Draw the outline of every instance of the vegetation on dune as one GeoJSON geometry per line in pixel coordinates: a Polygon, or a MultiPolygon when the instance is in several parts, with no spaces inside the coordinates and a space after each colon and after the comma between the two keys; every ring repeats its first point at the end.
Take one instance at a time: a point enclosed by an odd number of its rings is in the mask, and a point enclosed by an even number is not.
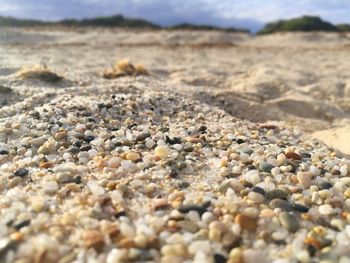
{"type": "Polygon", "coordinates": [[[37,20],[25,19],[16,19],[16,18],[0,16],[0,26],[13,26],[17,27],[34,26],[40,26],[52,24],[49,22],[45,22],[37,20]]]}
{"type": "Polygon", "coordinates": [[[249,30],[245,29],[241,29],[232,27],[226,28],[208,25],[201,25],[186,23],[183,23],[179,24],[169,27],[169,29],[180,30],[207,30],[211,31],[212,30],[216,30],[230,32],[240,32],[249,33],[249,30]]]}
{"type": "Polygon", "coordinates": [[[149,75],[149,73],[146,69],[142,64],[139,64],[133,65],[129,60],[125,59],[116,63],[112,68],[107,70],[103,73],[103,77],[107,79],[113,79],[126,76],[134,76],[145,75],[149,75]]]}
{"type": "Polygon", "coordinates": [[[317,31],[334,32],[338,32],[341,30],[336,26],[323,20],[319,17],[313,16],[301,16],[303,17],[286,20],[282,20],[275,22],[267,24],[258,34],[267,34],[279,32],[293,32],[297,31],[304,32],[317,31]]]}
{"type": "MultiPolygon", "coordinates": [[[[28,27],[35,26],[56,26],[79,27],[111,27],[149,29],[162,29],[162,27],[153,23],[142,19],[132,18],[128,18],[121,15],[114,15],[116,16],[99,17],[79,20],[75,19],[67,19],[55,22],[46,22],[37,20],[19,19],[14,18],[10,17],[0,17],[0,26],[28,27]]],[[[229,32],[244,32],[249,33],[249,30],[243,29],[237,29],[232,27],[228,28],[225,28],[207,25],[198,25],[187,23],[183,23],[170,27],[166,27],[163,29],[171,29],[175,30],[179,29],[194,30],[217,30],[229,32]]]]}
{"type": "Polygon", "coordinates": [[[60,81],[64,78],[55,73],[49,70],[46,66],[36,65],[35,66],[29,67],[25,67],[20,70],[17,72],[17,76],[22,79],[36,79],[40,80],[44,82],[53,83],[59,82],[60,81]]]}
{"type": "Polygon", "coordinates": [[[121,15],[117,15],[113,16],[103,17],[99,17],[88,19],[84,19],[80,20],[70,19],[59,21],[58,24],[66,26],[88,26],[109,27],[115,27],[138,28],[154,28],[152,29],[160,28],[160,26],[142,19],[137,19],[127,18],[121,15]]]}
{"type": "Polygon", "coordinates": [[[350,24],[341,24],[337,25],[337,28],[342,32],[350,32],[350,24]]]}
{"type": "Polygon", "coordinates": [[[115,27],[138,28],[160,28],[159,26],[150,22],[141,19],[137,19],[127,18],[121,15],[114,15],[116,16],[100,17],[88,19],[76,20],[78,19],[68,19],[55,22],[46,22],[38,20],[20,19],[9,17],[0,17],[0,26],[13,26],[17,27],[40,26],[60,26],[83,27],[91,26],[102,27],[115,27]]]}

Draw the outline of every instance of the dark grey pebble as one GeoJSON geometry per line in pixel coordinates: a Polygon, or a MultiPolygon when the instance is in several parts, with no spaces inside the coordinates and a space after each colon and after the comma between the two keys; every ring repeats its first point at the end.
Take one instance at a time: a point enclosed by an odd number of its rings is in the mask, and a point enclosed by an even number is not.
{"type": "Polygon", "coordinates": [[[185,146],[184,149],[185,152],[192,152],[194,148],[191,146],[185,146]]]}
{"type": "Polygon", "coordinates": [[[242,139],[238,139],[235,141],[239,144],[243,144],[245,141],[242,139]]]}
{"type": "Polygon", "coordinates": [[[264,162],[264,161],[260,163],[259,168],[262,172],[269,173],[271,173],[271,171],[274,167],[273,165],[267,162],[264,162]]]}
{"type": "Polygon", "coordinates": [[[279,189],[275,189],[270,191],[269,191],[266,196],[268,200],[279,199],[287,199],[288,195],[288,192],[284,191],[286,190],[279,189]]]}
{"type": "Polygon", "coordinates": [[[30,111],[30,116],[31,116],[36,119],[39,119],[40,117],[40,113],[36,111],[32,111],[31,113],[30,111]]]}
{"type": "Polygon", "coordinates": [[[332,188],[332,184],[328,182],[322,182],[321,184],[320,182],[319,189],[322,190],[328,189],[332,188]]]}
{"type": "Polygon", "coordinates": [[[222,256],[224,255],[219,254],[215,253],[217,254],[214,254],[214,262],[217,263],[226,263],[227,261],[226,257],[222,256]]]}
{"type": "Polygon", "coordinates": [[[31,220],[30,222],[30,220],[25,220],[23,221],[18,223],[14,225],[14,227],[16,230],[20,230],[20,229],[29,225],[30,225],[31,220]]]}
{"type": "Polygon", "coordinates": [[[19,177],[23,177],[27,175],[28,175],[29,171],[28,170],[24,168],[21,168],[17,170],[14,174],[14,175],[19,177]]]}
{"type": "Polygon", "coordinates": [[[187,205],[183,205],[178,208],[178,211],[182,213],[187,213],[191,211],[196,211],[201,215],[206,212],[208,207],[209,207],[211,203],[209,202],[205,202],[204,204],[200,205],[195,205],[191,204],[187,205]]]}
{"type": "Polygon", "coordinates": [[[172,139],[168,136],[166,134],[165,139],[166,143],[172,145],[177,144],[181,144],[182,142],[181,138],[177,137],[173,137],[172,139]]]}
{"type": "Polygon", "coordinates": [[[80,152],[80,149],[77,147],[72,147],[68,149],[69,152],[73,154],[76,154],[80,152]]]}
{"type": "Polygon", "coordinates": [[[198,130],[200,131],[198,132],[205,133],[207,131],[207,127],[205,126],[201,126],[198,130]]]}
{"type": "Polygon", "coordinates": [[[93,136],[85,136],[85,139],[84,140],[88,143],[92,142],[91,141],[95,140],[95,137],[93,136]]]}
{"type": "Polygon", "coordinates": [[[275,208],[279,208],[283,211],[292,211],[292,205],[288,202],[282,199],[273,199],[270,203],[270,208],[275,209],[275,208]]]}
{"type": "Polygon", "coordinates": [[[0,155],[7,155],[10,153],[6,150],[0,149],[0,155]]]}
{"type": "Polygon", "coordinates": [[[83,151],[88,151],[92,149],[92,146],[90,145],[85,145],[81,147],[80,150],[83,151]]]}
{"type": "Polygon", "coordinates": [[[301,204],[295,203],[291,205],[293,206],[292,207],[295,211],[303,213],[307,213],[309,210],[309,208],[301,204]]]}
{"type": "Polygon", "coordinates": [[[148,138],[152,136],[151,135],[150,133],[143,133],[139,135],[136,137],[136,142],[140,142],[144,141],[148,138]]]}
{"type": "Polygon", "coordinates": [[[264,196],[265,196],[266,193],[265,190],[260,187],[256,186],[255,186],[250,190],[252,191],[260,194],[264,196]]]}
{"type": "Polygon", "coordinates": [[[74,147],[76,147],[80,148],[82,145],[83,144],[79,141],[75,141],[73,144],[74,147]]]}

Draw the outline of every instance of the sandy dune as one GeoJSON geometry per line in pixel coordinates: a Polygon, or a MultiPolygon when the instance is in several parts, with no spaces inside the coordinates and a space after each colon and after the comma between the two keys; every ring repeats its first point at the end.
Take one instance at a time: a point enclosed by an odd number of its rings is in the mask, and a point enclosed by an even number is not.
{"type": "MultiPolygon", "coordinates": [[[[349,137],[347,122],[350,116],[350,74],[349,70],[350,52],[350,35],[342,34],[310,33],[279,34],[255,37],[245,34],[239,34],[218,32],[162,31],[89,30],[71,31],[50,31],[2,29],[0,33],[0,85],[9,86],[19,92],[18,100],[36,93],[39,86],[47,89],[47,84],[24,82],[17,79],[14,73],[22,66],[36,64],[46,64],[54,70],[64,75],[70,82],[63,83],[60,88],[71,87],[83,88],[89,83],[94,83],[96,88],[106,85],[128,82],[128,78],[111,81],[107,81],[101,78],[101,72],[119,59],[128,58],[133,61],[142,63],[161,84],[153,89],[169,87],[201,101],[217,106],[237,117],[256,122],[265,122],[269,120],[285,121],[297,125],[311,134],[316,131],[315,136],[346,154],[350,154],[350,149],[342,141],[349,137]],[[339,142],[334,145],[334,138],[328,135],[329,128],[339,142]]],[[[140,85],[151,80],[139,79],[140,85]]],[[[51,88],[56,91],[57,86],[51,88]]]]}

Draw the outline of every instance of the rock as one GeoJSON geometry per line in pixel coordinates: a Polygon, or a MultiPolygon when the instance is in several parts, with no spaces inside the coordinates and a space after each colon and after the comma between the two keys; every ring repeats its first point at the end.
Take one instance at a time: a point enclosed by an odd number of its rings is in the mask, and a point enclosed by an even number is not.
{"type": "Polygon", "coordinates": [[[88,230],[84,232],[82,238],[84,242],[85,247],[88,248],[93,248],[98,251],[102,249],[105,243],[104,240],[102,233],[96,230],[88,230]]]}
{"type": "Polygon", "coordinates": [[[265,190],[260,187],[256,186],[252,187],[251,191],[258,193],[264,196],[265,196],[266,193],[265,190]]]}
{"type": "Polygon", "coordinates": [[[267,162],[264,162],[264,161],[260,163],[259,168],[262,172],[269,173],[271,173],[271,171],[275,166],[267,162]]]}
{"type": "Polygon", "coordinates": [[[14,174],[14,176],[23,177],[24,177],[29,174],[29,170],[24,168],[19,168],[21,169],[16,170],[14,174]]]}
{"type": "Polygon", "coordinates": [[[140,154],[133,152],[129,152],[131,153],[127,153],[126,158],[126,159],[131,161],[135,161],[139,159],[140,159],[140,154]]]}
{"type": "Polygon", "coordinates": [[[151,135],[150,133],[141,133],[141,134],[137,136],[135,140],[136,142],[140,142],[144,141],[148,138],[152,136],[151,135]]]}
{"type": "Polygon", "coordinates": [[[64,132],[59,132],[55,134],[54,138],[56,139],[54,140],[61,140],[66,138],[67,136],[67,132],[63,131],[64,132]]]}
{"type": "Polygon", "coordinates": [[[324,190],[332,188],[333,186],[331,183],[327,182],[322,182],[319,184],[319,188],[320,190],[324,190]]]}
{"type": "Polygon", "coordinates": [[[13,248],[15,247],[16,243],[12,240],[9,238],[3,238],[1,239],[0,240],[0,258],[2,258],[7,252],[8,251],[13,248]]]}
{"type": "Polygon", "coordinates": [[[272,209],[279,208],[283,211],[292,211],[292,207],[290,203],[282,199],[274,199],[269,203],[271,204],[269,204],[272,209]]]}
{"type": "Polygon", "coordinates": [[[211,249],[210,242],[206,240],[207,241],[195,241],[193,242],[189,245],[188,250],[189,254],[194,255],[198,252],[200,251],[208,255],[210,253],[211,249]]]}
{"type": "Polygon", "coordinates": [[[289,159],[297,160],[301,160],[302,159],[300,155],[294,152],[290,151],[290,152],[285,153],[285,156],[289,159]]]}
{"type": "Polygon", "coordinates": [[[178,211],[182,213],[187,213],[191,211],[197,211],[200,215],[204,214],[207,210],[207,207],[211,204],[209,203],[205,203],[202,205],[197,205],[191,204],[187,205],[183,205],[178,208],[178,211]]]}
{"type": "Polygon", "coordinates": [[[243,261],[245,263],[266,263],[270,261],[266,261],[266,260],[263,254],[259,250],[255,249],[247,249],[242,252],[243,259],[241,262],[243,261]]]}
{"type": "Polygon", "coordinates": [[[323,215],[329,215],[333,214],[334,210],[331,205],[327,204],[325,204],[320,206],[319,207],[319,213],[323,215]]]}
{"type": "Polygon", "coordinates": [[[235,218],[235,223],[239,224],[242,229],[250,231],[255,231],[257,227],[257,220],[254,218],[247,216],[243,214],[238,214],[235,218]]]}
{"type": "Polygon", "coordinates": [[[59,189],[57,182],[53,181],[49,181],[44,184],[43,189],[44,193],[50,195],[55,194],[59,189]]]}
{"type": "Polygon", "coordinates": [[[157,146],[155,149],[155,153],[158,157],[162,158],[166,158],[169,154],[170,153],[170,149],[166,146],[157,146]]]}
{"type": "Polygon", "coordinates": [[[214,256],[214,263],[226,263],[227,261],[226,257],[223,256],[223,255],[215,253],[214,256]]]}
{"type": "Polygon", "coordinates": [[[312,176],[310,172],[298,172],[297,174],[297,178],[298,182],[302,185],[302,187],[306,189],[310,188],[311,184],[312,186],[312,182],[311,178],[312,176]]]}
{"type": "Polygon", "coordinates": [[[291,205],[293,206],[292,207],[295,211],[303,213],[307,213],[309,210],[309,208],[301,204],[295,203],[291,205]]]}
{"type": "Polygon", "coordinates": [[[268,200],[279,199],[287,199],[288,195],[288,192],[284,191],[286,190],[279,189],[275,189],[270,191],[269,191],[266,196],[268,200]]]}
{"type": "Polygon", "coordinates": [[[15,224],[14,227],[17,231],[24,227],[28,226],[29,224],[30,226],[31,220],[25,220],[23,221],[22,221],[18,223],[15,224]]]}
{"type": "Polygon", "coordinates": [[[100,196],[104,194],[105,192],[104,188],[99,185],[95,182],[91,181],[92,182],[88,182],[87,185],[92,194],[96,196],[100,196]]]}
{"type": "Polygon", "coordinates": [[[296,232],[299,228],[299,223],[297,218],[293,215],[287,212],[283,212],[279,215],[279,219],[281,223],[281,225],[285,227],[288,231],[292,232],[296,232]]]}
{"type": "Polygon", "coordinates": [[[8,155],[9,153],[7,150],[1,149],[0,150],[0,155],[8,155]]]}
{"type": "Polygon", "coordinates": [[[90,145],[82,145],[84,146],[80,147],[80,151],[85,152],[86,152],[92,149],[92,146],[90,145]]]}
{"type": "Polygon", "coordinates": [[[247,172],[244,176],[245,180],[254,185],[260,182],[260,179],[259,172],[255,170],[251,170],[247,172]]]}
{"type": "Polygon", "coordinates": [[[198,225],[195,223],[191,221],[187,220],[183,220],[181,221],[177,221],[177,226],[178,226],[182,229],[188,232],[193,233],[197,232],[199,229],[198,225]]]}

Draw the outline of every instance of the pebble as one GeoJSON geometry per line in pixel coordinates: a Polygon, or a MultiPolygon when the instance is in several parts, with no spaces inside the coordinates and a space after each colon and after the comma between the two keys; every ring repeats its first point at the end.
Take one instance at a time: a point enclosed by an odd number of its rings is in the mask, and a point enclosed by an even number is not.
{"type": "Polygon", "coordinates": [[[99,185],[95,182],[88,182],[87,185],[92,194],[96,196],[100,196],[104,194],[105,192],[104,188],[99,185]]]}
{"type": "Polygon", "coordinates": [[[285,156],[289,159],[297,160],[298,161],[302,159],[300,155],[294,152],[290,151],[290,152],[285,153],[285,156]]]}
{"type": "Polygon", "coordinates": [[[260,177],[258,171],[254,170],[252,170],[248,172],[245,175],[245,179],[250,183],[254,185],[260,182],[260,177]]]}
{"type": "Polygon", "coordinates": [[[158,157],[162,158],[166,158],[169,154],[170,153],[170,149],[166,146],[157,146],[155,149],[155,153],[158,157]]]}
{"type": "Polygon", "coordinates": [[[105,243],[104,240],[103,236],[99,231],[95,230],[88,230],[83,233],[83,237],[82,238],[84,242],[85,247],[88,248],[93,248],[98,251],[102,249],[105,243]]]}
{"type": "Polygon", "coordinates": [[[126,158],[126,159],[131,161],[135,161],[139,159],[140,159],[140,155],[139,154],[134,152],[129,152],[131,153],[127,153],[126,158]]]}
{"type": "Polygon", "coordinates": [[[286,199],[288,196],[288,192],[284,191],[286,190],[279,189],[275,189],[270,191],[268,191],[266,196],[268,200],[279,199],[286,199]]]}
{"type": "Polygon", "coordinates": [[[292,209],[292,205],[288,202],[282,199],[273,199],[270,203],[269,205],[272,209],[279,208],[283,211],[291,211],[292,209]]]}
{"type": "Polygon", "coordinates": [[[16,170],[14,174],[14,176],[23,177],[27,176],[29,174],[29,170],[25,168],[21,168],[17,170],[16,170]]]}
{"type": "Polygon", "coordinates": [[[288,230],[291,232],[296,232],[299,228],[299,223],[296,217],[293,215],[287,212],[283,212],[279,215],[279,219],[280,221],[282,226],[283,226],[288,230]]]}
{"type": "Polygon", "coordinates": [[[274,167],[273,165],[267,162],[261,162],[259,166],[259,168],[262,172],[271,173],[271,171],[274,167]]]}
{"type": "Polygon", "coordinates": [[[188,252],[193,255],[194,255],[198,252],[201,252],[207,255],[210,253],[211,249],[210,242],[208,241],[195,241],[191,243],[188,248],[188,252]]]}
{"type": "Polygon", "coordinates": [[[53,181],[49,182],[46,182],[43,187],[43,190],[45,194],[52,195],[56,193],[59,189],[57,182],[53,181]]]}
{"type": "Polygon", "coordinates": [[[293,205],[292,203],[292,208],[296,211],[302,213],[308,213],[309,209],[309,208],[301,204],[295,203],[293,205]]]}
{"type": "Polygon", "coordinates": [[[189,213],[191,211],[195,211],[199,213],[199,215],[203,215],[207,210],[208,203],[201,205],[195,205],[191,204],[187,205],[183,205],[178,208],[178,211],[182,213],[189,213]]]}
{"type": "Polygon", "coordinates": [[[310,188],[310,187],[312,184],[311,175],[312,177],[311,173],[307,172],[298,172],[297,174],[297,178],[298,182],[302,185],[302,187],[306,189],[310,188]]]}
{"type": "Polygon", "coordinates": [[[329,189],[333,187],[333,185],[331,183],[327,182],[323,182],[319,184],[319,189],[322,190],[329,189]]]}
{"type": "Polygon", "coordinates": [[[7,155],[10,153],[6,150],[0,149],[0,155],[7,155]]]}
{"type": "Polygon", "coordinates": [[[146,140],[147,138],[151,137],[151,134],[149,133],[141,133],[141,134],[137,136],[135,141],[138,142],[142,142],[146,140]]]}
{"type": "Polygon", "coordinates": [[[319,207],[319,213],[323,215],[330,215],[332,214],[334,210],[331,205],[327,204],[325,204],[320,206],[319,207]]]}
{"type": "Polygon", "coordinates": [[[227,261],[226,257],[220,254],[216,254],[218,253],[214,254],[214,262],[217,263],[226,263],[227,261]]]}
{"type": "Polygon", "coordinates": [[[247,216],[243,214],[238,214],[235,218],[235,223],[239,224],[242,229],[250,231],[255,231],[257,227],[257,220],[254,218],[247,216]]]}

